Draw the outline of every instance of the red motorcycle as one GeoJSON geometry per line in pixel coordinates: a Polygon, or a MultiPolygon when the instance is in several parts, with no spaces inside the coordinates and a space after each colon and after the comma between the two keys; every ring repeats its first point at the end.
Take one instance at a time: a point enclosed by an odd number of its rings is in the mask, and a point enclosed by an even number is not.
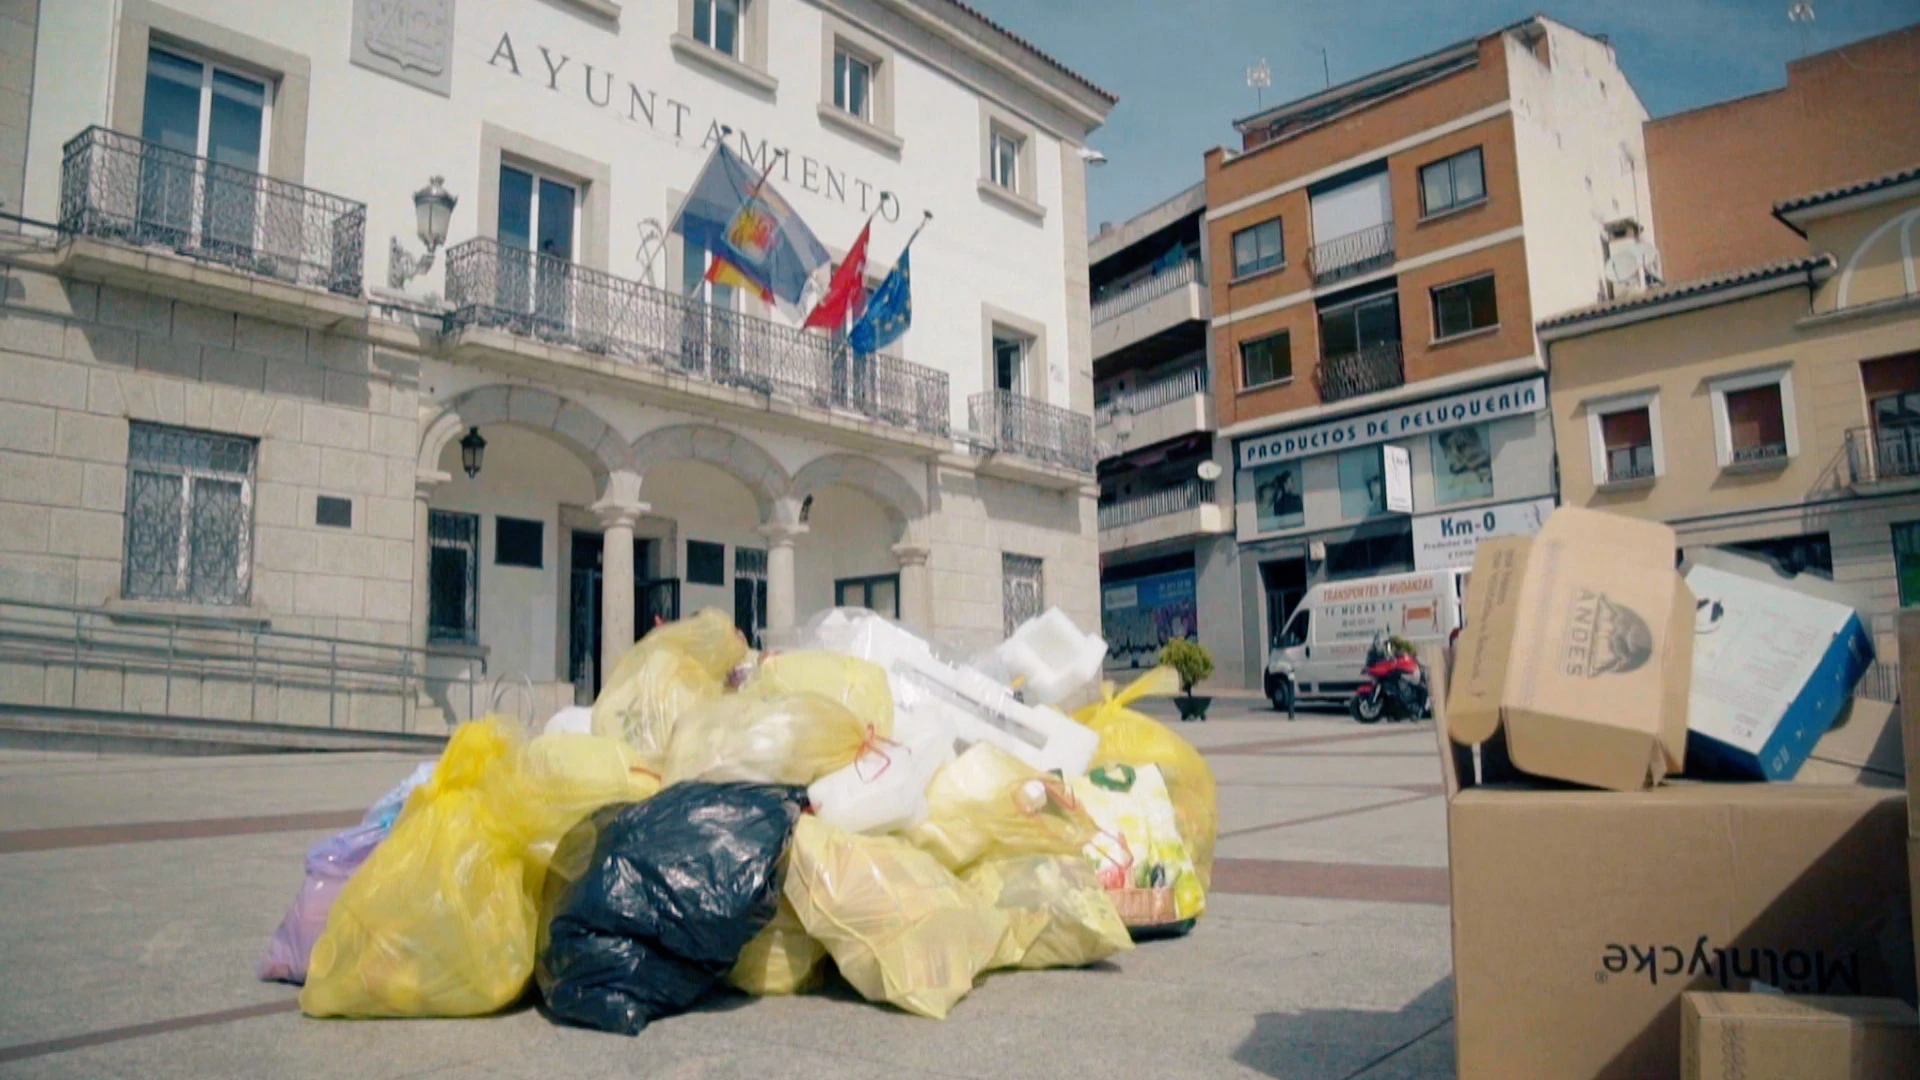
{"type": "Polygon", "coordinates": [[[1361,724],[1373,724],[1382,719],[1407,720],[1424,719],[1430,711],[1430,696],[1425,669],[1413,655],[1390,648],[1386,643],[1377,638],[1369,650],[1365,674],[1350,705],[1351,714],[1361,724]]]}

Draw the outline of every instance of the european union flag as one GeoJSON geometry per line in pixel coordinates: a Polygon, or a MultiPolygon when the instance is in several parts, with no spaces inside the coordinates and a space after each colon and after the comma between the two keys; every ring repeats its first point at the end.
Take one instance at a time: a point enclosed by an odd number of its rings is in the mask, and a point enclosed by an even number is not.
{"type": "Polygon", "coordinates": [[[896,266],[868,300],[865,312],[849,333],[849,342],[855,353],[868,354],[875,353],[901,338],[910,326],[912,316],[909,251],[903,250],[896,266]]]}

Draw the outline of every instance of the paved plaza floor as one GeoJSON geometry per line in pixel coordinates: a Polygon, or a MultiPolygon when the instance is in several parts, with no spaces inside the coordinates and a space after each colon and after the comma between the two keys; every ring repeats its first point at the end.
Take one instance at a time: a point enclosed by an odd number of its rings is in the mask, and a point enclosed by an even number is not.
{"type": "Polygon", "coordinates": [[[529,1007],[477,1021],[312,1021],[297,1014],[294,988],[254,981],[254,963],[301,880],[301,854],[315,840],[358,819],[364,807],[411,769],[411,759],[389,753],[197,758],[0,755],[0,1050],[0,1078],[466,1077],[532,1080],[787,1078],[1297,1078],[1301,1080],[1410,1080],[1453,1076],[1444,806],[1431,725],[1361,726],[1329,712],[1289,720],[1253,700],[1219,700],[1208,723],[1178,725],[1209,757],[1220,783],[1220,857],[1208,911],[1190,937],[1153,943],[1087,970],[988,975],[944,1022],[863,1003],[844,986],[789,1000],[726,996],[630,1038],[558,1027],[529,1007]]]}

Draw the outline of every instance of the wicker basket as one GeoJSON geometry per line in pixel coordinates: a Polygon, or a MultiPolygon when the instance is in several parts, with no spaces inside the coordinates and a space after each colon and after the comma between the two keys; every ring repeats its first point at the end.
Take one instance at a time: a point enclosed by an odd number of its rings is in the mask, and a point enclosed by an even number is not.
{"type": "Polygon", "coordinates": [[[1177,921],[1175,898],[1172,887],[1156,888],[1129,888],[1107,891],[1125,926],[1132,927],[1149,927],[1170,924],[1177,921]]]}

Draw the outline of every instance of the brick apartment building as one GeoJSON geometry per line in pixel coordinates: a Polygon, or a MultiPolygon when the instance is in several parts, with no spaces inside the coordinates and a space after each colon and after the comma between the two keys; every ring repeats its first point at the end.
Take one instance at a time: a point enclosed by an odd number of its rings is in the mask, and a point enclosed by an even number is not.
{"type": "MultiPolygon", "coordinates": [[[[1474,543],[1448,540],[1470,514],[1476,533],[1527,530],[1553,502],[1555,461],[1542,358],[1532,327],[1539,318],[1592,303],[1633,282],[1652,239],[1641,129],[1647,114],[1606,41],[1538,16],[1237,121],[1243,147],[1206,156],[1206,215],[1219,461],[1233,470],[1239,612],[1207,610],[1208,619],[1240,618],[1243,670],[1263,672],[1268,649],[1294,630],[1290,620],[1306,588],[1323,581],[1470,565],[1474,543]]],[[[1343,694],[1346,686],[1298,686],[1302,696],[1343,694]]],[[[1354,627],[1362,650],[1372,627],[1354,627]]]]}
{"type": "Polygon", "coordinates": [[[1689,280],[1805,255],[1805,241],[1773,218],[1773,206],[1782,200],[1897,170],[1920,160],[1920,28],[1919,24],[1788,63],[1785,87],[1713,104],[1648,122],[1645,139],[1662,265],[1667,281],[1689,280]]]}

